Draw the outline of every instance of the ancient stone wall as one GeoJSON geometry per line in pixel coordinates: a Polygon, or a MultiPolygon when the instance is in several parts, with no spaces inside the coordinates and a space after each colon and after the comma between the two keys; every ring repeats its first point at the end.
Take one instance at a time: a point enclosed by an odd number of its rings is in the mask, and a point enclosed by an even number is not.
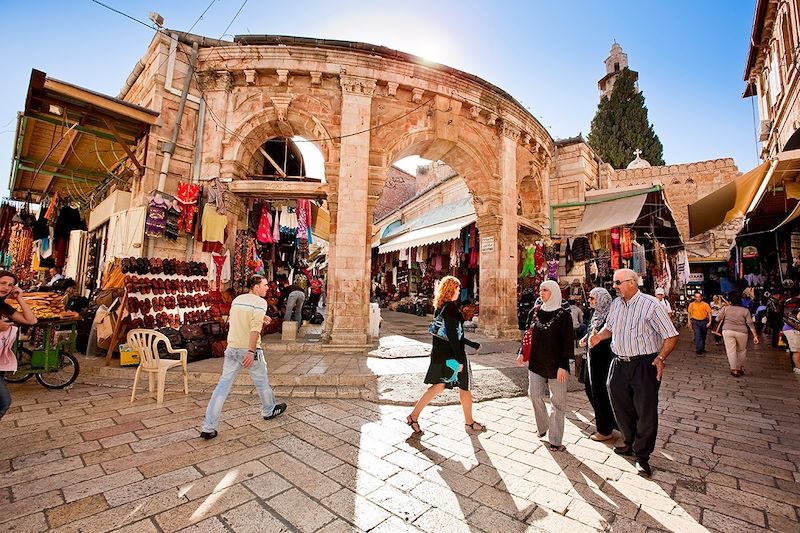
{"type": "Polygon", "coordinates": [[[397,209],[401,205],[416,195],[417,191],[417,178],[394,166],[391,166],[386,173],[386,179],[383,190],[374,210],[373,221],[379,221],[397,209]]]}

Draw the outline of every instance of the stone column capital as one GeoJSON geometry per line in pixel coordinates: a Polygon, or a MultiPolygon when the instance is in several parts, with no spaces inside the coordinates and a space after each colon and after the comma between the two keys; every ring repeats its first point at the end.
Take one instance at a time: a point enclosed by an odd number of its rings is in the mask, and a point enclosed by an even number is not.
{"type": "Polygon", "coordinates": [[[503,136],[508,138],[516,142],[520,140],[521,134],[521,129],[508,121],[504,119],[501,124],[500,131],[503,136]]]}
{"type": "Polygon", "coordinates": [[[342,74],[340,76],[340,82],[343,92],[344,93],[370,97],[371,98],[374,94],[376,86],[376,80],[372,78],[368,78],[342,74]]]}

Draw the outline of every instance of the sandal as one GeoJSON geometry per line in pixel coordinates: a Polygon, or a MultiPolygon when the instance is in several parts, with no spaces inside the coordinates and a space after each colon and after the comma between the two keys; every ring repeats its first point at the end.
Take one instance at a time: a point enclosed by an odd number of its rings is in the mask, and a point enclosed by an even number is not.
{"type": "Polygon", "coordinates": [[[475,421],[471,422],[473,423],[465,423],[465,427],[468,428],[473,431],[477,432],[481,432],[486,431],[486,426],[482,424],[475,421]]]}
{"type": "Polygon", "coordinates": [[[406,421],[407,425],[411,427],[412,429],[413,434],[421,434],[422,432],[418,422],[418,420],[414,420],[411,416],[412,415],[408,415],[406,421]]]}

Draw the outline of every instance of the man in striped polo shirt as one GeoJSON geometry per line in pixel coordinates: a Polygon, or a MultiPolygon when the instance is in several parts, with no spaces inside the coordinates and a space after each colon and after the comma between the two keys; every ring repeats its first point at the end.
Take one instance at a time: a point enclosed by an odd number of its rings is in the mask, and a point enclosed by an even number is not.
{"type": "Polygon", "coordinates": [[[614,448],[617,454],[627,456],[635,455],[637,472],[648,477],[653,473],[648,460],[654,449],[658,427],[658,392],[666,360],[678,342],[678,334],[665,309],[657,299],[638,290],[638,275],[630,269],[620,269],[613,274],[614,286],[619,296],[612,302],[604,328],[589,339],[591,347],[608,338],[612,339],[611,348],[615,356],[610,369],[607,385],[615,417],[624,439],[624,447],[614,448]]]}

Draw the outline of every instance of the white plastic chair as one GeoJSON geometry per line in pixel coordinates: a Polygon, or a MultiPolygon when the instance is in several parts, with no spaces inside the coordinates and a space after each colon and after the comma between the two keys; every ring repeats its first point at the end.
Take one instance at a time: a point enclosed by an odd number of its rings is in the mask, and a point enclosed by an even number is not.
{"type": "Polygon", "coordinates": [[[149,374],[149,392],[153,393],[156,377],[158,386],[157,399],[157,404],[163,403],[166,375],[168,369],[178,366],[183,366],[184,388],[184,393],[188,395],[188,376],[187,361],[188,353],[186,349],[173,349],[169,340],[165,335],[156,331],[147,329],[133,329],[127,333],[127,344],[140,354],[140,363],[135,374],[131,399],[132,403],[135,399],[140,372],[145,372],[149,374]],[[159,342],[163,342],[169,354],[179,354],[181,359],[160,359],[157,347],[159,342]]]}

